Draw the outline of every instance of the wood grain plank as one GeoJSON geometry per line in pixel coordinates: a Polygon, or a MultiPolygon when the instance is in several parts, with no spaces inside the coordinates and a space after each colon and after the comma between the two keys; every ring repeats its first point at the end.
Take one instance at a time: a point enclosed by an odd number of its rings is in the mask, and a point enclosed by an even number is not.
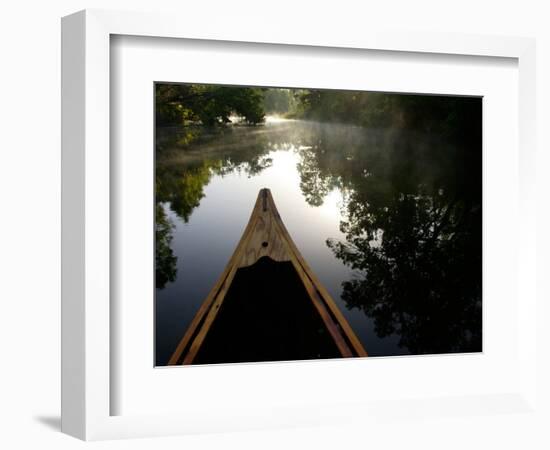
{"type": "Polygon", "coordinates": [[[197,328],[202,322],[204,317],[210,309],[217,295],[232,269],[240,258],[240,250],[248,238],[255,224],[254,221],[255,211],[261,207],[260,197],[258,197],[253,211],[241,238],[232,255],[222,273],[195,315],[192,321],[168,362],[168,365],[175,365],[179,364],[182,354],[187,347],[191,339],[197,333],[197,328]]]}
{"type": "Polygon", "coordinates": [[[303,270],[311,280],[312,284],[316,287],[328,308],[334,316],[351,343],[357,356],[364,357],[368,356],[367,352],[338,307],[326,289],[311,269],[297,248],[281,218],[276,208],[271,192],[269,190],[268,195],[268,202],[271,203],[274,210],[274,217],[277,222],[282,234],[288,242],[292,252],[295,256],[303,270]]]}
{"type": "Polygon", "coordinates": [[[265,190],[261,190],[258,196],[249,222],[250,226],[247,230],[246,236],[240,242],[235,251],[235,263],[230,266],[228,275],[222,284],[215,297],[215,301],[211,304],[207,315],[182,362],[185,365],[192,364],[206,337],[224,301],[238,268],[253,264],[263,256],[269,256],[278,261],[282,261],[289,257],[283,242],[274,230],[275,223],[269,210],[265,208],[266,195],[265,190]],[[265,242],[269,243],[267,246],[261,245],[265,242]]]}
{"type": "Polygon", "coordinates": [[[313,304],[343,357],[358,356],[368,356],[366,351],[328,292],[316,277],[294,243],[279,214],[269,188],[260,191],[246,228],[232,256],[218,280],[201,306],[169,361],[169,365],[178,364],[183,359],[182,364],[192,364],[221,308],[226,295],[238,269],[252,265],[262,257],[267,256],[276,261],[291,261],[313,304]]]}

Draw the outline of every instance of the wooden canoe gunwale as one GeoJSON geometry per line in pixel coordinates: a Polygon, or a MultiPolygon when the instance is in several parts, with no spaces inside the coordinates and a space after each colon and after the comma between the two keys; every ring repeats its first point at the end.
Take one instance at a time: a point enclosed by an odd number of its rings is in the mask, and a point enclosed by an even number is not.
{"type": "MultiPolygon", "coordinates": [[[[218,295],[223,285],[227,280],[239,256],[240,250],[253,229],[254,221],[253,222],[254,212],[258,207],[260,200],[259,196],[250,219],[240,240],[234,252],[218,280],[200,307],[179,344],[169,360],[168,365],[174,365],[178,364],[182,354],[188,345],[190,340],[195,334],[197,327],[202,323],[205,316],[215,299],[218,295]]],[[[234,272],[230,279],[234,277],[234,272]]]]}
{"type": "Polygon", "coordinates": [[[267,256],[276,261],[290,261],[307,291],[308,295],[335,343],[342,357],[367,356],[366,351],[331,296],[314,274],[292,240],[277,210],[270,190],[265,188],[260,191],[250,218],[243,234],[234,252],[221,275],[202,304],[168,362],[168,365],[192,364],[223,302],[238,269],[254,264],[260,257],[267,256]]]}

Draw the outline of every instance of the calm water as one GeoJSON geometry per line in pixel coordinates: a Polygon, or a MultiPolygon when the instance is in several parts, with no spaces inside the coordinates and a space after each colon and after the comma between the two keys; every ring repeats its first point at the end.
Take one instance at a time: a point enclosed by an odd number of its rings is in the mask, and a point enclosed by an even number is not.
{"type": "Polygon", "coordinates": [[[296,121],[272,120],[259,127],[232,127],[211,133],[188,129],[160,129],[157,133],[157,250],[156,333],[157,365],[165,364],[199,307],[225,266],[245,228],[259,190],[264,187],[270,188],[284,223],[302,254],[333,297],[368,352],[372,356],[473,351],[481,351],[481,148],[465,147],[449,138],[418,133],[367,129],[352,126],[296,121]]]}

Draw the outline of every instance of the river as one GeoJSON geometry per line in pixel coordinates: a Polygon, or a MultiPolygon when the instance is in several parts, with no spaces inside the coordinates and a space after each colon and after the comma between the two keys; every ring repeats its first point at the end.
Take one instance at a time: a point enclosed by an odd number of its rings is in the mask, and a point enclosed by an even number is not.
{"type": "Polygon", "coordinates": [[[268,118],[266,124],[259,126],[231,126],[213,131],[181,127],[157,130],[156,185],[157,255],[157,283],[155,303],[156,365],[165,365],[194,315],[225,266],[243,232],[260,188],[270,188],[282,219],[300,251],[334,299],[370,356],[385,356],[473,351],[481,351],[481,150],[468,148],[448,138],[414,131],[378,130],[346,125],[268,118]]]}

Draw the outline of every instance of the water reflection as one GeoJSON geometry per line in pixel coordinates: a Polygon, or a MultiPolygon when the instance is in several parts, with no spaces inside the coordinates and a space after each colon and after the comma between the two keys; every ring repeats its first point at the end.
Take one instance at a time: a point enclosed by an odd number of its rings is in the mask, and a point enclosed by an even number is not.
{"type": "Polygon", "coordinates": [[[281,121],[260,127],[230,127],[212,133],[181,129],[158,130],[157,143],[156,195],[157,205],[157,364],[164,364],[208,291],[223,268],[243,230],[258,191],[262,186],[271,188],[285,224],[305,257],[337,302],[371,356],[381,355],[481,351],[481,138],[465,142],[453,138],[401,131],[367,129],[352,126],[295,121],[281,121]]]}
{"type": "Polygon", "coordinates": [[[167,283],[175,281],[177,272],[177,258],[174,254],[170,245],[173,238],[172,232],[174,225],[172,221],[168,218],[162,205],[157,202],[155,209],[156,237],[155,235],[156,247],[155,249],[156,253],[155,261],[156,273],[156,285],[157,289],[163,289],[167,283]]]}
{"type": "Polygon", "coordinates": [[[251,128],[235,127],[228,130],[213,130],[209,133],[203,133],[190,149],[185,145],[198,137],[187,129],[160,130],[157,142],[157,155],[156,178],[156,202],[168,202],[172,210],[187,223],[194,209],[198,207],[204,195],[203,190],[213,176],[223,176],[233,172],[244,173],[250,176],[256,175],[271,164],[271,159],[264,156],[269,150],[269,143],[266,139],[264,130],[253,132],[251,128]]]}

